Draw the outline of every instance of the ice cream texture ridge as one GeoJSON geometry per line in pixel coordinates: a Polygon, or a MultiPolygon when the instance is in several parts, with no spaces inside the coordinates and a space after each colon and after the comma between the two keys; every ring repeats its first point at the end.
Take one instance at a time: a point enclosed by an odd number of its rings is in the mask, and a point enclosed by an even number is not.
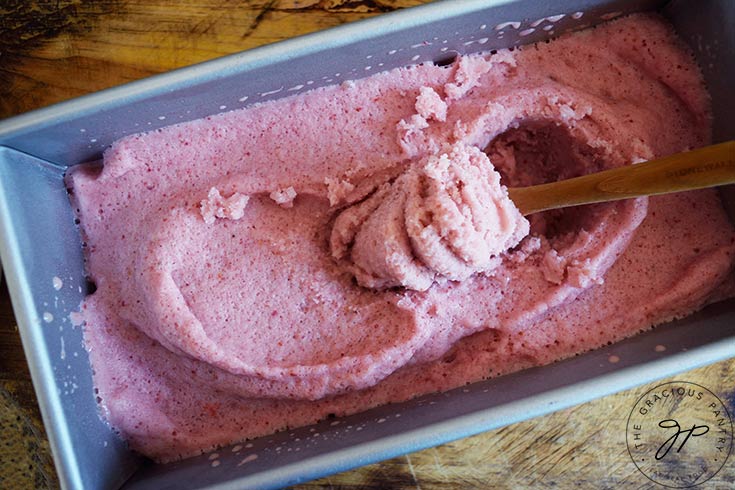
{"type": "Polygon", "coordinates": [[[668,25],[656,15],[638,14],[539,44],[459,57],[449,65],[422,63],[117,140],[104,154],[103,165],[78,165],[66,176],[84,240],[87,272],[97,288],[81,305],[80,313],[102,414],[132,448],[158,461],[171,461],[224,445],[414,397],[548,363],[622,339],[735,294],[735,231],[714,189],[577,207],[522,216],[508,197],[507,189],[555,181],[708,145],[711,131],[710,101],[696,64],[668,25]]]}

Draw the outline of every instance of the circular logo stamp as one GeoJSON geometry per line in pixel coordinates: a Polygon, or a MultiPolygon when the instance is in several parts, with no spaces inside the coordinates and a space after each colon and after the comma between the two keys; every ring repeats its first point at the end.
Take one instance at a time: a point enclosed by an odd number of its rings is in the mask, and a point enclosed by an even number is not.
{"type": "Polygon", "coordinates": [[[674,381],[659,385],[646,393],[638,400],[630,414],[627,425],[626,436],[628,451],[637,468],[650,480],[664,486],[674,488],[686,488],[696,486],[712,478],[724,465],[731,452],[733,441],[733,425],[728,410],[719,398],[705,387],[685,381],[674,381]]]}

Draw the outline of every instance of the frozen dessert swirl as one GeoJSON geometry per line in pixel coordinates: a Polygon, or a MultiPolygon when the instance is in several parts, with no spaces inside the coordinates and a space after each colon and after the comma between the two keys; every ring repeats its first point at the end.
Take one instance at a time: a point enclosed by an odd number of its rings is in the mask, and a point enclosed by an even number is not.
{"type": "Polygon", "coordinates": [[[506,188],[500,185],[500,177],[485,154],[477,148],[463,143],[457,143],[418,162],[391,183],[382,184],[369,198],[342,211],[335,221],[330,241],[332,255],[350,272],[362,287],[381,289],[400,286],[421,291],[428,289],[434,281],[445,279],[459,281],[479,272],[489,272],[500,264],[500,255],[517,244],[528,234],[529,224],[509,199],[506,188]]]}

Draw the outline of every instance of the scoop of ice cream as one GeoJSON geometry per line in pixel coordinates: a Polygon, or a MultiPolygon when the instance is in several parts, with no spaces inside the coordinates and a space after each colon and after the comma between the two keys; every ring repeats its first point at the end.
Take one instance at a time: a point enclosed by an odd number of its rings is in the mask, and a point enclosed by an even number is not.
{"type": "Polygon", "coordinates": [[[393,182],[381,186],[367,199],[344,210],[335,221],[330,242],[333,257],[343,263],[361,286],[378,289],[400,286],[416,290],[427,290],[436,279],[463,280],[478,272],[488,272],[499,264],[501,254],[519,243],[528,234],[529,224],[508,197],[507,189],[500,184],[500,177],[485,154],[474,146],[459,143],[444,148],[441,153],[427,157],[411,167],[393,182]]]}

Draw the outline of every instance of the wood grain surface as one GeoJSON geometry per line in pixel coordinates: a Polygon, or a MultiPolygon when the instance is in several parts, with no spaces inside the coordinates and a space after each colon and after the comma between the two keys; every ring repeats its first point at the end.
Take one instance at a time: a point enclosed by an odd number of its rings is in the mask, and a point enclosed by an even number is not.
{"type": "MultiPolygon", "coordinates": [[[[429,2],[420,0],[192,0],[176,2],[164,0],[64,0],[48,1],[0,0],[0,119],[46,105],[178,67],[401,8],[429,2]]],[[[511,426],[294,487],[300,489],[331,489],[578,488],[663,488],[646,479],[632,463],[625,445],[626,420],[637,399],[654,385],[649,385],[511,426]]],[[[58,486],[6,289],[0,285],[0,396],[0,488],[54,488],[58,486]]],[[[720,396],[732,413],[735,406],[735,359],[681,374],[675,378],[701,384],[720,396]]],[[[699,488],[735,488],[735,456],[714,478],[699,488]]]]}

